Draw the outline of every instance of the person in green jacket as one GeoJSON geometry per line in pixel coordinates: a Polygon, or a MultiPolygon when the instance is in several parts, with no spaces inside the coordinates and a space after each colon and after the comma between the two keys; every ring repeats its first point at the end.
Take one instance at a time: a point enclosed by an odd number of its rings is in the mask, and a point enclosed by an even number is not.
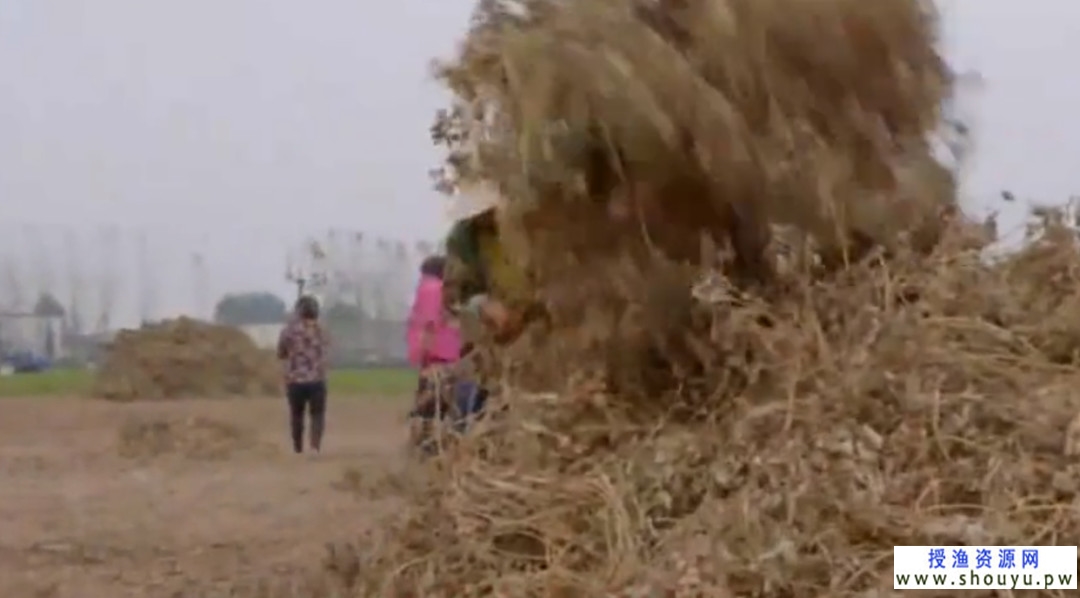
{"type": "MultiPolygon", "coordinates": [[[[507,342],[517,337],[527,323],[543,315],[545,308],[535,300],[532,280],[522,258],[508,249],[505,236],[500,231],[500,212],[503,200],[495,189],[483,185],[468,185],[459,190],[451,205],[450,216],[453,223],[446,239],[447,271],[444,283],[444,299],[449,310],[464,314],[464,320],[478,320],[497,343],[507,342]]],[[[624,196],[617,196],[606,201],[607,216],[614,225],[624,225],[637,217],[633,200],[624,196]]]]}
{"type": "Polygon", "coordinates": [[[520,332],[532,308],[529,278],[524,264],[519,263],[508,253],[503,239],[500,235],[497,214],[500,199],[496,192],[483,187],[474,186],[464,190],[456,197],[451,209],[451,217],[454,222],[446,240],[448,263],[444,297],[450,307],[462,313],[465,317],[478,319],[499,343],[510,340],[520,332]]]}

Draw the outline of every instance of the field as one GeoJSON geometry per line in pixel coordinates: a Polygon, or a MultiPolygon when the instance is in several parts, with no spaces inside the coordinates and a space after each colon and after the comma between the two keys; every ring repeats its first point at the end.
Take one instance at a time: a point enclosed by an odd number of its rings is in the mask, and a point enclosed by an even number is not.
{"type": "Polygon", "coordinates": [[[115,403],[51,393],[58,389],[79,387],[85,374],[54,372],[38,376],[15,376],[0,380],[3,415],[0,419],[0,526],[0,595],[61,598],[93,596],[226,596],[229,588],[271,578],[286,580],[319,565],[328,542],[356,540],[369,523],[393,507],[394,497],[355,491],[357,487],[401,472],[406,432],[401,391],[411,383],[407,373],[337,374],[333,380],[326,441],[322,455],[294,455],[288,447],[284,401],[272,399],[115,403]],[[19,398],[15,389],[31,391],[19,398]]]}
{"type": "MultiPolygon", "coordinates": [[[[58,369],[40,373],[9,376],[0,376],[0,398],[25,397],[65,397],[82,396],[89,392],[94,372],[86,370],[68,369],[58,369]]],[[[340,396],[400,396],[409,393],[416,383],[415,373],[407,369],[373,369],[336,370],[330,373],[331,392],[340,396]]]]}

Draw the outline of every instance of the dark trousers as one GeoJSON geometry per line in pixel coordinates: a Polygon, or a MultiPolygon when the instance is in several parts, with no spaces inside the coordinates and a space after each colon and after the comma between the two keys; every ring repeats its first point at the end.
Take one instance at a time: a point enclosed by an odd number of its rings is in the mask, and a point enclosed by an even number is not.
{"type": "Polygon", "coordinates": [[[454,389],[457,406],[457,419],[454,423],[456,429],[460,432],[464,432],[471,421],[480,417],[483,413],[488,395],[487,390],[475,382],[469,381],[459,381],[454,389]]]}
{"type": "Polygon", "coordinates": [[[310,417],[310,438],[311,448],[316,451],[320,451],[325,425],[325,419],[327,396],[327,388],[324,380],[315,382],[293,383],[287,384],[287,396],[290,414],[290,428],[294,451],[300,454],[303,450],[304,427],[305,411],[310,417]]]}
{"type": "Polygon", "coordinates": [[[416,394],[416,404],[409,415],[427,420],[431,420],[440,416],[444,417],[450,413],[452,406],[456,411],[456,416],[460,418],[477,416],[483,411],[487,398],[487,391],[471,380],[457,380],[441,389],[436,388],[437,381],[430,376],[420,374],[416,394]],[[447,396],[439,396],[442,392],[447,396]]]}
{"type": "Polygon", "coordinates": [[[429,420],[436,418],[436,414],[445,410],[448,406],[439,402],[440,394],[443,389],[437,388],[438,378],[426,368],[433,366],[445,365],[447,361],[433,360],[423,364],[418,380],[414,407],[410,414],[411,416],[429,420]]]}

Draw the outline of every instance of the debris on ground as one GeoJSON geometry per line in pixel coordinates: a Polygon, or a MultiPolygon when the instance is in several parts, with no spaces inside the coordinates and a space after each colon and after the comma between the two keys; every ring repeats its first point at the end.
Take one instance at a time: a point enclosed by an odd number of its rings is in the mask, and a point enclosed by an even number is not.
{"type": "Polygon", "coordinates": [[[225,459],[240,451],[251,449],[258,444],[252,433],[232,423],[197,416],[189,418],[132,418],[124,421],[118,431],[118,450],[121,456],[134,459],[155,458],[172,455],[190,459],[203,460],[225,459]]]}
{"type": "Polygon", "coordinates": [[[280,385],[280,371],[275,358],[270,352],[259,349],[250,338],[239,329],[182,317],[145,326],[139,329],[121,331],[108,347],[103,365],[98,369],[92,391],[94,397],[120,401],[191,398],[263,397],[278,393],[280,385]]]}

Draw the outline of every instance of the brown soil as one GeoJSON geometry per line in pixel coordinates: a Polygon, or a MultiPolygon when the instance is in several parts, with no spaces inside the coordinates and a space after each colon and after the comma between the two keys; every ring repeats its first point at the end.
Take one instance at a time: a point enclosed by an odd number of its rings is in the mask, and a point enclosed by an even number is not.
{"type": "Polygon", "coordinates": [[[280,582],[318,568],[328,542],[353,541],[372,521],[393,507],[393,494],[356,488],[359,479],[390,481],[401,466],[405,437],[401,404],[384,400],[344,400],[332,403],[324,454],[296,456],[288,448],[284,403],[276,400],[228,401],[193,400],[184,402],[121,404],[73,399],[41,400],[5,400],[0,435],[0,596],[79,598],[87,596],[155,597],[227,595],[229,588],[271,578],[280,582]]]}

